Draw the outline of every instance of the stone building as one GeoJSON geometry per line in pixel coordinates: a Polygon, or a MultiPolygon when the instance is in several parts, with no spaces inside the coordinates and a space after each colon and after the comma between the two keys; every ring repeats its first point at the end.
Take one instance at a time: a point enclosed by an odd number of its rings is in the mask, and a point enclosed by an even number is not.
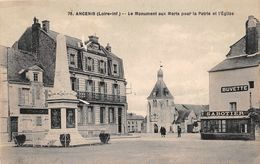
{"type": "Polygon", "coordinates": [[[174,105],[174,99],[172,95],[163,80],[163,72],[161,67],[157,73],[157,81],[148,98],[147,97],[148,103],[147,120],[147,124],[146,128],[148,133],[158,133],[161,127],[165,127],[167,132],[176,131],[173,126],[173,122],[175,114],[174,105]]]}
{"type": "Polygon", "coordinates": [[[127,116],[127,122],[128,128],[128,132],[134,133],[138,133],[143,132],[144,128],[144,117],[141,115],[137,115],[134,113],[128,113],[127,116]]]}
{"type": "Polygon", "coordinates": [[[254,127],[249,116],[248,109],[253,108],[260,108],[260,65],[259,67],[260,59],[260,55],[259,51],[260,45],[260,22],[253,16],[249,16],[245,24],[246,30],[245,36],[244,36],[232,45],[230,46],[230,50],[226,56],[226,59],[214,67],[209,72],[209,106],[210,104],[209,112],[204,113],[203,118],[203,134],[202,138],[206,138],[208,137],[218,139],[218,138],[225,139],[254,139],[254,127]]]}
{"type": "Polygon", "coordinates": [[[190,133],[199,132],[201,128],[201,120],[200,122],[201,113],[209,110],[209,106],[207,105],[202,105],[184,104],[175,104],[176,115],[176,120],[174,120],[174,125],[179,126],[182,130],[182,132],[186,132],[190,133]]]}
{"type": "MultiPolygon", "coordinates": [[[[103,131],[114,134],[120,133],[122,134],[127,133],[127,127],[126,116],[127,112],[126,89],[126,80],[124,76],[123,61],[113,53],[111,46],[104,47],[100,45],[98,36],[89,36],[89,40],[85,41],[69,36],[65,36],[66,38],[67,52],[71,84],[72,89],[77,92],[77,98],[81,100],[78,106],[78,130],[84,136],[96,135],[103,131]],[[87,105],[85,101],[91,103],[87,105]]],[[[42,26],[38,21],[38,19],[34,18],[32,26],[28,27],[19,39],[14,44],[12,48],[1,47],[1,57],[8,63],[5,68],[7,73],[6,79],[8,84],[1,79],[1,84],[6,85],[3,88],[8,94],[1,98],[1,103],[4,103],[5,107],[4,111],[8,111],[5,116],[1,117],[3,122],[11,122],[6,124],[6,126],[10,125],[9,129],[13,132],[34,131],[46,131],[44,122],[49,120],[45,116],[47,108],[46,103],[46,99],[48,99],[48,92],[53,86],[55,67],[55,59],[56,39],[58,32],[52,31],[50,27],[50,22],[46,20],[42,22],[42,26]],[[20,117],[26,115],[26,119],[20,117]],[[10,116],[10,120],[6,119],[10,116]]]]}

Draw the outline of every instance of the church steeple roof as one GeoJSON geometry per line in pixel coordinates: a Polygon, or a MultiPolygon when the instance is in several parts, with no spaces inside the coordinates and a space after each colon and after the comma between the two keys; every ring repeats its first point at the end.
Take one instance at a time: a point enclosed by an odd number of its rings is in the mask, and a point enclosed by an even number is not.
{"type": "Polygon", "coordinates": [[[152,91],[148,97],[147,99],[173,99],[173,97],[170,92],[163,80],[163,75],[162,66],[160,66],[160,68],[157,73],[157,81],[152,91]]]}

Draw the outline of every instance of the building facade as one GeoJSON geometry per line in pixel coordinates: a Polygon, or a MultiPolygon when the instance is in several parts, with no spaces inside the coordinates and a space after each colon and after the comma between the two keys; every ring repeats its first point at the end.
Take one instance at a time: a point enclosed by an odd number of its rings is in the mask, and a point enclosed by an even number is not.
{"type": "MultiPolygon", "coordinates": [[[[126,89],[126,80],[124,76],[123,61],[112,52],[112,48],[108,45],[104,48],[99,42],[97,36],[89,36],[88,41],[82,41],[74,37],[66,36],[66,40],[67,52],[71,83],[72,89],[77,92],[77,98],[81,100],[78,106],[78,129],[81,134],[86,137],[92,135],[98,135],[102,130],[112,134],[127,133],[127,125],[126,118],[127,112],[126,89]],[[84,103],[86,100],[89,104],[84,103]]],[[[50,22],[46,20],[42,22],[42,26],[35,17],[32,26],[27,28],[20,38],[15,43],[12,48],[1,47],[1,56],[7,61],[6,67],[8,84],[1,81],[2,84],[6,84],[4,89],[9,93],[0,100],[6,104],[4,111],[10,111],[4,115],[9,115],[10,120],[6,120],[10,126],[11,132],[36,131],[47,131],[44,122],[49,120],[45,117],[47,106],[46,102],[49,91],[53,86],[55,67],[55,60],[56,38],[58,33],[50,29],[50,22]],[[26,119],[20,117],[26,115],[26,119]]]]}
{"type": "Polygon", "coordinates": [[[174,105],[174,99],[172,95],[163,80],[163,72],[161,67],[157,73],[157,81],[152,91],[147,99],[148,103],[147,120],[147,124],[146,128],[148,133],[158,133],[161,127],[165,127],[167,132],[169,132],[176,131],[173,126],[173,122],[175,114],[174,105]]]}
{"type": "Polygon", "coordinates": [[[254,127],[247,111],[251,108],[260,108],[260,65],[259,67],[260,59],[260,55],[259,51],[260,45],[260,22],[253,16],[249,16],[246,22],[246,35],[230,47],[230,52],[226,55],[226,59],[214,67],[209,72],[209,93],[210,113],[203,113],[204,121],[204,133],[219,133],[220,138],[235,138],[254,139],[254,127]]]}
{"type": "Polygon", "coordinates": [[[200,121],[201,113],[202,113],[209,110],[209,106],[207,105],[202,105],[184,104],[175,104],[176,117],[175,115],[176,120],[174,120],[174,124],[175,126],[179,126],[181,128],[182,132],[192,133],[196,133],[200,131],[201,127],[201,119],[200,121]]]}
{"type": "Polygon", "coordinates": [[[131,133],[140,133],[144,131],[144,117],[140,115],[136,115],[135,113],[129,113],[127,114],[127,118],[128,132],[131,133]]]}

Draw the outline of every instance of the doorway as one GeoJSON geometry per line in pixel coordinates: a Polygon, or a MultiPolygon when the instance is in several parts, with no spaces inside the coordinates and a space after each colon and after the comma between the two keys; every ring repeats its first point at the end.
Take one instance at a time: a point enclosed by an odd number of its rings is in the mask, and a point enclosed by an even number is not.
{"type": "Polygon", "coordinates": [[[158,133],[158,125],[156,124],[154,124],[154,133],[158,133]]]}
{"type": "Polygon", "coordinates": [[[18,132],[18,117],[10,117],[11,123],[11,137],[10,135],[11,139],[12,140],[14,135],[18,132]]]}
{"type": "Polygon", "coordinates": [[[120,108],[118,108],[118,133],[122,133],[122,109],[120,108]]]}

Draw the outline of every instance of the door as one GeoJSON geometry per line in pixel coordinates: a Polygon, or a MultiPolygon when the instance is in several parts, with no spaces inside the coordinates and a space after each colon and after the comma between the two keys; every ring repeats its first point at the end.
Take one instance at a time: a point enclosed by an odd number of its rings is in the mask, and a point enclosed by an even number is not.
{"type": "Polygon", "coordinates": [[[9,118],[11,119],[11,141],[13,137],[13,136],[17,134],[18,130],[18,117],[13,117],[9,118]]]}
{"type": "Polygon", "coordinates": [[[120,107],[118,110],[118,133],[121,133],[122,131],[122,110],[120,107]]]}
{"type": "Polygon", "coordinates": [[[158,125],[156,124],[154,124],[154,133],[158,133],[158,125]]]}

